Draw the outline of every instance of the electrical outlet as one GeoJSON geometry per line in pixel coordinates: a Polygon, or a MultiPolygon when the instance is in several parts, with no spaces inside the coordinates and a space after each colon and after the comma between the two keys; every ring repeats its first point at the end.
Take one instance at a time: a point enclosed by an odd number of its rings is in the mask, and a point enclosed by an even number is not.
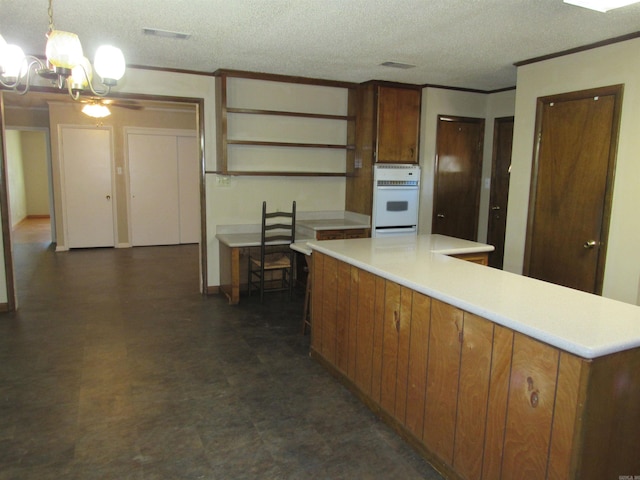
{"type": "Polygon", "coordinates": [[[231,179],[230,176],[226,175],[216,175],[216,186],[219,187],[230,187],[231,183],[231,179]]]}

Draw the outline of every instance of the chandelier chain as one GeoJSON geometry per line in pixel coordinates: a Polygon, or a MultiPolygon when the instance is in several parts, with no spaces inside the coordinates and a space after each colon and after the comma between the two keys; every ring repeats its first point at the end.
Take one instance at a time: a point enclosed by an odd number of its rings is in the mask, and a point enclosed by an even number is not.
{"type": "Polygon", "coordinates": [[[52,0],[49,0],[48,5],[49,28],[49,32],[47,33],[51,33],[55,28],[54,29],[53,16],[53,11],[52,0]]]}

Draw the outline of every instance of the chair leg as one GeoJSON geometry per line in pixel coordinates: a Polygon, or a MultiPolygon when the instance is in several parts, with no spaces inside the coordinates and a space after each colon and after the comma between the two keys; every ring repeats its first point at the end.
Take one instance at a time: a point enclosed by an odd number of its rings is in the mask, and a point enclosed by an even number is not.
{"type": "Polygon", "coordinates": [[[264,274],[265,272],[263,267],[261,265],[260,276],[260,302],[263,303],[264,295],[264,274]]]}
{"type": "Polygon", "coordinates": [[[310,316],[310,309],[311,287],[311,276],[308,274],[307,279],[304,301],[302,323],[302,335],[304,336],[306,333],[306,328],[307,326],[311,327],[310,316]]]}

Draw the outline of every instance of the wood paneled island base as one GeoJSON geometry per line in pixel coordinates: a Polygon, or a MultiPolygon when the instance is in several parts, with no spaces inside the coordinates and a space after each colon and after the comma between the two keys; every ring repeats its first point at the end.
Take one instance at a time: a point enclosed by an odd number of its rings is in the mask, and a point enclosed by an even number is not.
{"type": "Polygon", "coordinates": [[[311,355],[337,377],[373,411],[389,424],[448,479],[617,479],[624,476],[640,475],[640,349],[636,348],[591,359],[582,358],[322,253],[314,251],[311,355]]]}

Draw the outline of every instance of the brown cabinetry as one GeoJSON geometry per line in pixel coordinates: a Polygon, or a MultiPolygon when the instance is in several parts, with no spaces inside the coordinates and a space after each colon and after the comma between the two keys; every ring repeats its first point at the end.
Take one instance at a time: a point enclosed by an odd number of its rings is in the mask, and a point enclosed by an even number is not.
{"type": "Polygon", "coordinates": [[[482,265],[487,266],[488,264],[488,258],[489,252],[481,252],[479,253],[475,253],[451,255],[452,257],[457,258],[482,265]]]}
{"type": "Polygon", "coordinates": [[[356,117],[355,154],[354,162],[349,164],[347,169],[346,210],[371,216],[373,188],[373,163],[395,163],[418,164],[421,98],[421,87],[412,85],[394,84],[383,84],[379,82],[368,82],[358,86],[356,97],[357,113],[356,117]]]}
{"type": "Polygon", "coordinates": [[[640,348],[589,360],[581,358],[318,252],[314,252],[313,311],[311,354],[344,382],[362,400],[449,478],[472,480],[525,478],[530,479],[588,479],[617,478],[621,472],[639,472],[640,462],[636,450],[640,440],[640,348]]]}
{"type": "Polygon", "coordinates": [[[382,163],[418,163],[418,151],[421,99],[421,90],[413,88],[402,88],[387,86],[377,86],[377,137],[375,155],[375,161],[382,163]]]}
{"type": "Polygon", "coordinates": [[[364,238],[369,238],[369,229],[365,228],[357,228],[349,229],[320,230],[316,231],[316,240],[328,240],[341,239],[364,238]]]}

